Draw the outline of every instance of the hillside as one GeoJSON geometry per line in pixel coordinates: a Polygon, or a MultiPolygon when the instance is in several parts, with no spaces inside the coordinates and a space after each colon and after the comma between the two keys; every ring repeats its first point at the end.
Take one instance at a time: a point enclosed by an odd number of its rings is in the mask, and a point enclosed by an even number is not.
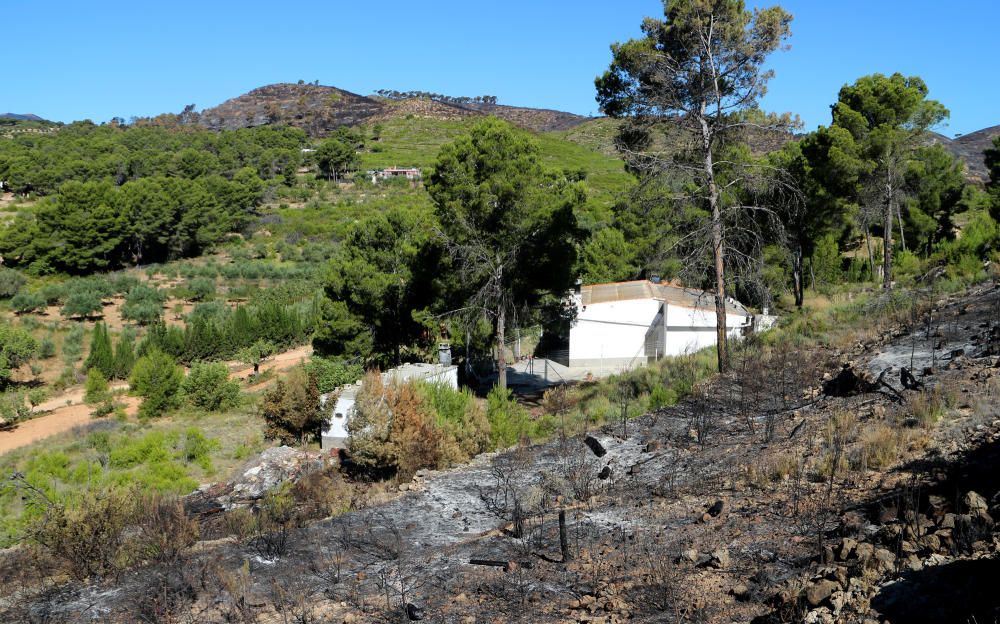
{"type": "Polygon", "coordinates": [[[33,114],[20,114],[7,112],[9,113],[0,113],[0,120],[30,121],[43,122],[47,120],[33,114]]]}
{"type": "Polygon", "coordinates": [[[199,117],[199,124],[213,130],[245,128],[273,124],[285,124],[303,129],[313,136],[321,136],[338,127],[358,125],[381,113],[384,107],[381,103],[369,98],[333,87],[313,85],[275,84],[258,88],[202,112],[199,117]]]}
{"type": "Polygon", "coordinates": [[[968,176],[971,180],[984,184],[988,177],[988,173],[984,161],[984,152],[992,146],[992,140],[1000,135],[1000,125],[991,126],[953,139],[937,133],[933,133],[932,141],[941,144],[967,164],[968,176]]]}
{"type": "Polygon", "coordinates": [[[380,122],[397,118],[416,117],[443,120],[456,120],[474,116],[493,115],[524,128],[539,132],[566,130],[585,122],[588,118],[570,113],[553,110],[490,104],[458,104],[420,98],[397,101],[376,97],[367,97],[329,86],[283,83],[261,87],[205,110],[196,118],[201,125],[213,130],[234,129],[272,124],[285,124],[301,128],[313,136],[324,136],[337,127],[380,122]]]}

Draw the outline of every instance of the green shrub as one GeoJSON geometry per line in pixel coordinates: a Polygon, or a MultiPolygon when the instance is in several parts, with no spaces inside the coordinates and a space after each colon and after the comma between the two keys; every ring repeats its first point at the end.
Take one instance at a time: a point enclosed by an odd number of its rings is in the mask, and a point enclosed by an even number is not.
{"type": "Polygon", "coordinates": [[[315,378],[320,393],[328,393],[342,386],[353,383],[362,377],[364,373],[363,367],[358,364],[347,364],[338,360],[313,356],[306,366],[307,371],[315,378]]]}
{"type": "Polygon", "coordinates": [[[187,429],[184,435],[183,445],[181,457],[185,462],[194,463],[206,471],[211,471],[212,467],[211,460],[211,453],[220,447],[219,441],[207,438],[199,428],[193,427],[187,429]]]}
{"type": "Polygon", "coordinates": [[[493,388],[487,396],[487,417],[490,427],[490,440],[492,448],[505,448],[515,445],[523,438],[529,435],[531,431],[531,424],[527,410],[515,400],[510,389],[503,389],[498,386],[493,388]]]}
{"type": "Polygon", "coordinates": [[[200,277],[193,279],[187,283],[186,289],[191,301],[204,301],[210,299],[215,295],[216,289],[216,285],[215,280],[207,277],[200,277]]]}
{"type": "Polygon", "coordinates": [[[74,292],[68,295],[60,311],[61,315],[67,318],[86,318],[94,316],[100,316],[103,310],[103,303],[101,295],[97,291],[88,290],[74,292]]]}
{"type": "Polygon", "coordinates": [[[21,290],[11,300],[11,309],[18,314],[24,314],[31,313],[44,308],[46,303],[44,298],[40,294],[21,290]]]}
{"type": "Polygon", "coordinates": [[[51,337],[47,336],[39,342],[38,355],[39,359],[50,359],[54,357],[56,353],[56,346],[54,341],[51,337]]]}
{"type": "Polygon", "coordinates": [[[97,367],[88,369],[85,387],[84,401],[92,406],[111,402],[112,398],[110,387],[106,378],[103,373],[97,367]]]}
{"type": "Polygon", "coordinates": [[[140,325],[150,325],[161,320],[165,298],[163,293],[154,287],[143,285],[139,285],[132,288],[127,295],[125,302],[121,308],[121,315],[123,319],[130,320],[140,325]]]}
{"type": "Polygon", "coordinates": [[[176,365],[172,357],[154,349],[136,362],[130,377],[131,392],[144,398],[139,410],[139,415],[144,418],[157,417],[179,405],[181,388],[184,378],[183,369],[176,365]]]}
{"type": "Polygon", "coordinates": [[[0,268],[0,299],[10,298],[17,294],[20,289],[26,284],[27,280],[21,273],[15,270],[7,268],[0,268]]]}
{"type": "Polygon", "coordinates": [[[239,384],[235,381],[229,379],[229,371],[225,364],[219,363],[194,363],[181,386],[185,400],[193,406],[197,408],[209,411],[218,411],[228,409],[235,406],[239,400],[239,384]]]}
{"type": "Polygon", "coordinates": [[[656,410],[664,407],[668,407],[676,404],[678,399],[676,392],[662,385],[653,388],[648,400],[648,406],[649,410],[656,410]]]}

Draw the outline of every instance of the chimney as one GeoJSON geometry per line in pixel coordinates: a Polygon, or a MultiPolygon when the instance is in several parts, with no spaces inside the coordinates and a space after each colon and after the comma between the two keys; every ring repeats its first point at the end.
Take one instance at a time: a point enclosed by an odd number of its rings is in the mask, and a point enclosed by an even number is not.
{"type": "Polygon", "coordinates": [[[574,292],[576,295],[580,295],[582,291],[582,287],[583,281],[579,278],[575,280],[574,287],[574,292]]]}
{"type": "Polygon", "coordinates": [[[452,363],[452,356],[450,343],[443,342],[438,345],[439,362],[441,365],[450,366],[452,363]]]}

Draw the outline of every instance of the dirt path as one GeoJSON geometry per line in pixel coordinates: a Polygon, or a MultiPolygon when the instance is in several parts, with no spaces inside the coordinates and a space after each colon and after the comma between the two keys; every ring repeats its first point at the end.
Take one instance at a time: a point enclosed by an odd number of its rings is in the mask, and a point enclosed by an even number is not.
{"type": "MultiPolygon", "coordinates": [[[[39,405],[36,410],[45,414],[23,422],[14,430],[0,433],[0,455],[94,421],[91,415],[92,408],[83,402],[84,390],[82,386],[77,386],[39,405]]],[[[261,364],[261,371],[282,371],[293,367],[312,354],[312,346],[306,345],[279,354],[261,364]]],[[[229,362],[230,378],[243,380],[251,368],[239,362],[229,362]]],[[[120,398],[126,403],[126,415],[135,416],[140,400],[136,397],[124,396],[120,398]]],[[[268,381],[247,389],[256,390],[266,386],[268,381]]],[[[126,389],[128,384],[113,384],[114,389],[126,389]]]]}

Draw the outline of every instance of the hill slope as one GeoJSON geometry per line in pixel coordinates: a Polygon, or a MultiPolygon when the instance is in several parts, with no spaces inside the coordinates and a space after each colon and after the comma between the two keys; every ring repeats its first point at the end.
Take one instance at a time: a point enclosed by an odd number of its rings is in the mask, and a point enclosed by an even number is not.
{"type": "Polygon", "coordinates": [[[937,133],[933,133],[933,142],[941,144],[966,163],[969,180],[984,183],[988,180],[988,171],[984,162],[984,152],[992,146],[992,140],[1000,135],[1000,125],[996,125],[952,139],[937,133]]]}
{"type": "Polygon", "coordinates": [[[571,129],[589,119],[582,116],[560,111],[501,105],[473,104],[458,104],[420,98],[398,101],[363,96],[330,86],[282,83],[264,86],[205,110],[198,117],[198,123],[210,129],[233,129],[271,124],[285,124],[301,128],[312,136],[323,136],[338,127],[380,122],[395,118],[416,117],[443,120],[456,120],[486,115],[493,115],[527,129],[539,132],[571,129]]]}

